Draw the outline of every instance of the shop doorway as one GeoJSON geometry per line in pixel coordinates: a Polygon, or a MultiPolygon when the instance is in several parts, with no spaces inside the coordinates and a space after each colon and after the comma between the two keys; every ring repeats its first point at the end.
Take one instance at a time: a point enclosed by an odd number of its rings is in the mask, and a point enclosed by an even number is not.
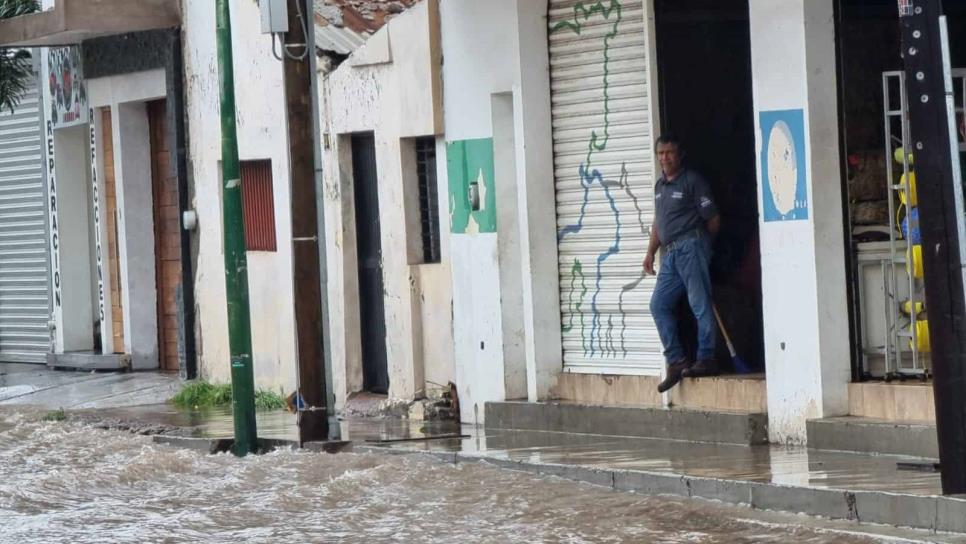
{"type": "MultiPolygon", "coordinates": [[[[853,296],[850,307],[853,332],[853,380],[913,378],[927,379],[930,372],[928,348],[912,340],[916,320],[928,318],[928,309],[914,317],[908,310],[923,285],[914,272],[911,283],[906,263],[906,242],[916,238],[901,226],[910,212],[901,201],[900,191],[890,191],[888,169],[893,168],[893,184],[900,184],[903,165],[895,161],[894,149],[902,145],[898,116],[886,123],[886,88],[890,89],[891,110],[899,107],[898,92],[903,65],[897,2],[893,0],[837,0],[837,37],[843,191],[846,198],[846,243],[853,296]],[[895,242],[899,250],[890,248],[895,242]]],[[[944,2],[950,36],[951,63],[954,70],[966,68],[966,3],[944,2]]],[[[966,76],[961,70],[957,85],[956,103],[966,105],[966,76]]],[[[961,143],[961,151],[966,150],[966,143],[961,143]]]]}
{"type": "MultiPolygon", "coordinates": [[[[661,130],[675,134],[683,140],[686,151],[685,164],[702,173],[711,183],[722,217],[722,229],[716,240],[711,270],[715,301],[740,357],[756,371],[764,372],[764,359],[754,121],[749,10],[748,0],[654,0],[656,21],[658,72],[661,130]]],[[[682,301],[682,340],[696,338],[696,327],[686,301],[682,301]]],[[[730,358],[723,340],[718,339],[719,359],[725,372],[730,366],[730,358]]]]}
{"type": "Polygon", "coordinates": [[[375,150],[374,136],[370,133],[352,135],[352,158],[355,204],[355,218],[357,241],[360,313],[363,366],[363,387],[365,391],[382,394],[388,394],[389,382],[386,341],[386,331],[380,218],[379,213],[378,178],[375,150]]]}

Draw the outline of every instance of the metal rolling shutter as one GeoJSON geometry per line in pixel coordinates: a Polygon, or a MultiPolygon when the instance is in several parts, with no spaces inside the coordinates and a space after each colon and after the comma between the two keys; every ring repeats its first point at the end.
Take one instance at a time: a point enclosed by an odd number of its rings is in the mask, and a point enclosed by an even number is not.
{"type": "Polygon", "coordinates": [[[659,374],[663,365],[661,344],[648,308],[655,278],[643,276],[642,266],[653,209],[654,168],[651,160],[652,132],[650,128],[647,51],[642,0],[606,0],[602,1],[550,0],[550,53],[553,133],[564,358],[564,367],[567,372],[633,374],[659,374]]]}
{"type": "Polygon", "coordinates": [[[43,147],[40,98],[36,88],[31,88],[12,115],[9,110],[0,111],[0,361],[43,363],[50,348],[50,335],[48,324],[50,317],[50,288],[48,228],[46,214],[46,190],[43,169],[43,147]]]}

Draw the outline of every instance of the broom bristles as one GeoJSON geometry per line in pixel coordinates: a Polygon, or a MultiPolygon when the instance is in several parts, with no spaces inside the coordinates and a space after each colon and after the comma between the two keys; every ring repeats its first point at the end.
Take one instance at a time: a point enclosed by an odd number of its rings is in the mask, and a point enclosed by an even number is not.
{"type": "Polygon", "coordinates": [[[742,360],[740,356],[734,355],[732,358],[733,365],[736,372],[740,374],[749,374],[753,371],[749,365],[742,360]]]}

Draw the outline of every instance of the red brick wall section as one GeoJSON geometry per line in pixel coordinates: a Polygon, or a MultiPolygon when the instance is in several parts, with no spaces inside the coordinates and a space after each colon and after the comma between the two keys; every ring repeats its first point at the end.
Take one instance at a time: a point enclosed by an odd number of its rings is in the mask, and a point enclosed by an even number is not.
{"type": "Polygon", "coordinates": [[[177,293],[181,284],[181,252],[180,221],[178,203],[178,181],[171,168],[171,155],[167,140],[166,108],[164,101],[149,102],[149,117],[151,137],[152,171],[154,200],[156,274],[158,301],[159,352],[162,371],[175,371],[179,370],[177,293]]]}

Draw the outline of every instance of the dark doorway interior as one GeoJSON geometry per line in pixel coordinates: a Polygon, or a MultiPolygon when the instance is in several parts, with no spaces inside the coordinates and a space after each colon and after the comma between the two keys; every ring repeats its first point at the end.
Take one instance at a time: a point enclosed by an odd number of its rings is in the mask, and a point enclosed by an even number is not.
{"type": "Polygon", "coordinates": [[[352,135],[352,155],[357,243],[362,352],[363,360],[363,386],[366,391],[383,394],[388,393],[389,383],[387,358],[381,237],[379,216],[378,178],[376,162],[374,138],[371,133],[352,135]]]}
{"type": "MultiPolygon", "coordinates": [[[[749,9],[748,0],[655,0],[661,129],[682,138],[687,151],[686,164],[704,174],[712,185],[722,216],[722,230],[715,243],[712,273],[716,302],[739,354],[749,365],[764,371],[759,241],[749,9]]],[[[683,340],[695,338],[693,318],[686,308],[682,322],[683,340]]],[[[723,363],[730,360],[723,341],[719,341],[719,360],[723,363]]]]}

